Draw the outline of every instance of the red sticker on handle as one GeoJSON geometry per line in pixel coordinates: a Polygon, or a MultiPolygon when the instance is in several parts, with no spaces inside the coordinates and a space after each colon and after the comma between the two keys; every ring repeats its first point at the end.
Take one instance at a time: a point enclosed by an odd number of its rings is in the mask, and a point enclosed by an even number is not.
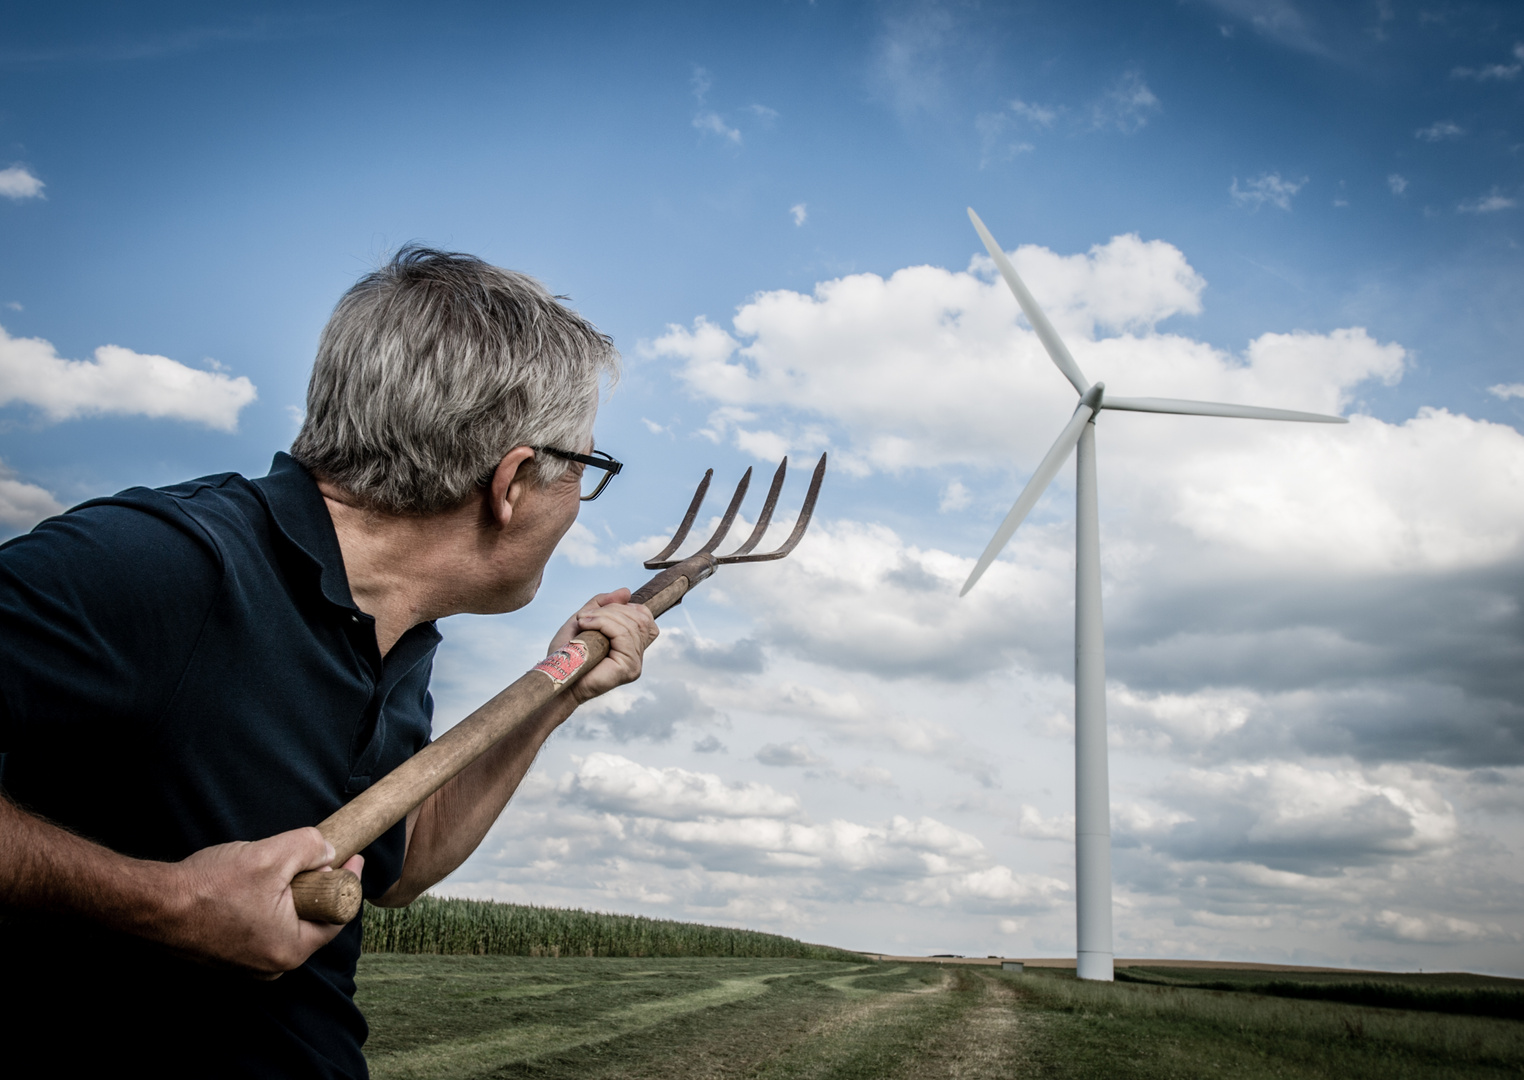
{"type": "Polygon", "coordinates": [[[543,672],[549,676],[556,685],[562,685],[581,668],[588,658],[588,651],[585,644],[576,640],[572,640],[537,664],[531,669],[543,672]]]}

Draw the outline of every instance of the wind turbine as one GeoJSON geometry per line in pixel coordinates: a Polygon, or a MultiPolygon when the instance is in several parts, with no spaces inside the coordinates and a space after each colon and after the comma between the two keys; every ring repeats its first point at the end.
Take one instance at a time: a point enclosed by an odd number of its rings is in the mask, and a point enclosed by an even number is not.
{"type": "Polygon", "coordinates": [[[1101,598],[1094,422],[1102,409],[1140,412],[1346,424],[1343,417],[1279,409],[1163,398],[1106,397],[1103,383],[1089,382],[993,237],[971,207],[967,214],[1051,359],[1082,397],[1075,412],[1026,485],[964,584],[959,596],[966,595],[988,569],[1077,446],[1076,527],[1075,678],[1077,974],[1081,979],[1113,980],[1112,894],[1105,691],[1104,638],[1101,598]]]}

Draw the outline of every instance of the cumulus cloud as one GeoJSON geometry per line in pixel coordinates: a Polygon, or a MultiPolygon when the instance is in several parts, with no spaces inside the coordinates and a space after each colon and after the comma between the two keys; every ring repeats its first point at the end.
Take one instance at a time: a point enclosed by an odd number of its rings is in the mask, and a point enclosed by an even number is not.
{"type": "Polygon", "coordinates": [[[1488,388],[1489,393],[1505,400],[1513,398],[1524,398],[1524,383],[1517,383],[1513,384],[1498,384],[1488,388]]]}
{"type": "Polygon", "coordinates": [[[1134,71],[1124,73],[1111,88],[1092,108],[1092,123],[1097,128],[1112,128],[1127,133],[1136,132],[1146,125],[1150,117],[1162,108],[1160,101],[1143,80],[1140,74],[1134,71]]]}
{"type": "Polygon", "coordinates": [[[1009,108],[1013,114],[1035,126],[1043,128],[1051,128],[1058,117],[1058,109],[1054,107],[1026,102],[1016,98],[1009,103],[1009,108]]]}
{"type": "Polygon", "coordinates": [[[728,124],[720,114],[713,109],[704,107],[713,84],[712,76],[705,68],[696,66],[693,70],[690,83],[695,101],[700,107],[692,119],[692,126],[701,132],[714,135],[738,147],[743,142],[740,130],[728,124]]]}
{"type": "Polygon", "coordinates": [[[21,165],[13,165],[0,171],[0,196],[19,201],[31,198],[43,198],[44,182],[31,173],[29,169],[21,165]]]}
{"type": "Polygon", "coordinates": [[[972,498],[967,488],[959,480],[953,480],[944,487],[937,507],[940,513],[950,513],[965,509],[970,503],[972,498]]]}
{"type": "Polygon", "coordinates": [[[1455,840],[1459,827],[1455,811],[1431,783],[1398,765],[1370,771],[1318,768],[1302,764],[1277,762],[1231,766],[1210,771],[1195,770],[1176,776],[1155,797],[1176,814],[1155,820],[1132,820],[1120,813],[1118,843],[1143,843],[1183,861],[1250,862],[1272,869],[1304,874],[1332,873],[1397,857],[1417,857],[1444,848],[1455,840]]]}
{"type": "Polygon", "coordinates": [[[1464,135],[1464,130],[1452,121],[1437,121],[1414,132],[1415,138],[1429,142],[1436,142],[1458,138],[1464,135]]]}
{"type": "Polygon", "coordinates": [[[1515,199],[1502,193],[1495,188],[1487,195],[1463,201],[1456,207],[1458,211],[1464,213],[1482,214],[1491,213],[1514,208],[1518,204],[1515,199]]]}
{"type": "Polygon", "coordinates": [[[806,203],[797,203],[790,207],[790,214],[796,226],[802,226],[808,218],[806,203]]]}
{"type": "Polygon", "coordinates": [[[706,110],[698,113],[693,117],[692,126],[701,131],[715,135],[735,145],[740,145],[742,141],[742,136],[739,130],[728,125],[718,113],[706,110]]]}
{"type": "MultiPolygon", "coordinates": [[[[1109,664],[1118,734],[1140,750],[1230,762],[1245,756],[1349,755],[1364,762],[1435,760],[1463,766],[1524,760],[1524,717],[1516,674],[1524,633],[1518,583],[1524,536],[1524,437],[1510,427],[1427,407],[1399,423],[1355,415],[1346,428],[1104,413],[1099,423],[1109,664]]],[[[834,460],[862,474],[960,468],[943,486],[942,505],[982,506],[990,531],[1073,408],[1074,398],[985,261],[960,274],[926,266],[823,283],[811,294],[766,292],[740,308],[729,330],[704,320],[671,329],[647,351],[675,358],[692,391],[730,412],[713,434],[747,450],[765,435],[787,447],[807,429],[830,435],[834,460]]],[[[956,594],[978,550],[910,542],[886,525],[821,518],[792,558],[771,568],[766,589],[738,576],[726,585],[727,600],[756,618],[754,638],[777,653],[892,680],[960,680],[1016,668],[1067,679],[1072,659],[1072,530],[1067,471],[977,589],[961,601],[956,594]]],[[[1405,350],[1354,327],[1318,334],[1265,332],[1234,355],[1158,327],[1164,319],[1199,312],[1205,284],[1175,247],[1124,236],[1075,257],[1024,247],[1013,258],[1085,371],[1117,393],[1256,403],[1340,414],[1368,383],[1394,384],[1408,366],[1405,350]]],[[[845,712],[819,722],[849,726],[845,712]]]]}
{"type": "Polygon", "coordinates": [[[1408,180],[1400,174],[1392,173],[1387,178],[1388,185],[1393,194],[1399,196],[1404,194],[1409,184],[1408,180]]]}
{"type": "MultiPolygon", "coordinates": [[[[1103,412],[1098,422],[1119,951],[1364,963],[1357,949],[1428,967],[1441,948],[1486,947],[1517,924],[1517,779],[1524,748],[1524,437],[1512,428],[1433,408],[1382,421],[1358,411],[1366,388],[1402,379],[1408,353],[1356,326],[1318,333],[1271,329],[1231,352],[1191,338],[1188,320],[1211,294],[1182,252],[1168,244],[1122,236],[1078,255],[1020,248],[1014,258],[1086,372],[1115,394],[1164,395],[1353,414],[1341,428],[1103,412]]],[[[725,325],[700,319],[649,344],[712,414],[704,436],[759,455],[816,446],[899,501],[881,521],[844,518],[829,485],[814,527],[788,561],[716,577],[694,615],[728,635],[721,643],[688,630],[663,634],[660,672],[701,705],[694,755],[723,748],[702,726],[722,726],[733,755],[690,759],[685,770],[585,758],[500,835],[502,876],[481,894],[549,902],[574,883],[610,906],[628,896],[683,917],[745,921],[794,930],[834,918],[839,941],[869,947],[884,927],[912,925],[917,904],[955,913],[960,926],[1022,934],[1022,947],[1062,953],[1073,946],[1068,892],[1073,570],[1072,482],[1066,470],[973,594],[956,597],[977,552],[1076,401],[982,256],[961,272],[922,266],[752,296],[725,325]]],[[[614,713],[634,713],[626,747],[666,738],[661,754],[684,754],[652,684],[608,705],[599,736],[618,741],[614,713]]]]}
{"type": "Polygon", "coordinates": [[[637,739],[663,743],[672,739],[679,724],[700,725],[714,718],[717,713],[686,682],[666,679],[647,679],[638,686],[611,693],[580,710],[573,730],[577,737],[584,739],[603,738],[623,744],[637,739]]]}
{"type": "Polygon", "coordinates": [[[1493,940],[1498,941],[1519,941],[1519,934],[1506,932],[1495,924],[1483,925],[1467,920],[1432,913],[1406,914],[1390,910],[1382,910],[1369,917],[1353,920],[1351,927],[1364,936],[1400,942],[1447,943],[1493,940]]]}
{"type": "Polygon", "coordinates": [[[63,512],[65,508],[52,494],[40,487],[20,480],[12,470],[0,461],[0,528],[17,531],[27,531],[44,518],[63,512]]]}
{"type": "Polygon", "coordinates": [[[823,764],[822,760],[814,754],[806,743],[801,741],[788,744],[767,744],[760,748],[755,755],[757,761],[764,765],[776,767],[797,767],[823,764]]]}
{"type": "Polygon", "coordinates": [[[1510,81],[1517,78],[1524,69],[1524,43],[1514,44],[1512,54],[1515,59],[1515,63],[1495,63],[1478,67],[1458,66],[1452,70],[1452,77],[1480,81],[1510,81]]]}
{"type": "Polygon", "coordinates": [[[707,818],[793,818],[801,812],[798,798],[764,784],[727,782],[713,773],[698,773],[675,767],[650,768],[620,756],[601,752],[588,755],[574,773],[561,778],[560,793],[575,803],[597,810],[665,820],[679,820],[700,816],[707,818]]]}
{"type": "Polygon", "coordinates": [[[0,327],[0,405],[19,403],[36,407],[47,420],[55,422],[88,415],[121,414],[190,421],[223,431],[235,431],[240,410],[255,400],[257,391],[248,378],[194,369],[163,356],[140,354],[114,344],[96,348],[93,361],[66,360],[58,356],[52,344],[40,338],[13,338],[0,327]]]}
{"type": "MultiPolygon", "coordinates": [[[[1288,0],[1206,0],[1214,7],[1249,24],[1257,33],[1284,46],[1317,55],[1326,55],[1327,49],[1319,41],[1309,20],[1297,6],[1288,0]]],[[[1222,27],[1223,36],[1232,37],[1228,27],[1222,27]]]]}
{"type": "Polygon", "coordinates": [[[792,877],[808,891],[826,890],[839,899],[857,898],[915,905],[1012,912],[1049,910],[1069,892],[1065,882],[1041,874],[1020,874],[994,861],[979,838],[931,817],[894,816],[867,824],[839,818],[815,823],[803,814],[798,798],[764,784],[726,782],[715,774],[646,766],[616,755],[594,753],[561,778],[556,787],[559,803],[572,813],[547,822],[552,832],[566,833],[565,845],[581,848],[584,858],[604,858],[656,867],[682,867],[703,877],[707,891],[729,892],[740,886],[759,887],[758,877],[792,877]],[[601,817],[576,817],[584,809],[601,817]]]}
{"type": "MultiPolygon", "coordinates": [[[[678,374],[694,394],[719,402],[710,433],[764,457],[819,444],[824,430],[803,420],[813,414],[838,431],[837,464],[861,473],[958,464],[1036,461],[1074,407],[1073,392],[1055,370],[1033,333],[1021,326],[1015,302],[981,255],[962,274],[933,267],[908,267],[886,279],[867,273],[821,283],[810,296],[790,291],[765,292],[740,308],[729,331],[700,317],[691,327],[673,327],[642,351],[679,361],[678,374]],[[764,410],[787,410],[774,421],[764,410]]],[[[1174,246],[1128,234],[1092,248],[1089,254],[1062,256],[1038,247],[1020,247],[1012,258],[1090,378],[1105,379],[1110,393],[1179,396],[1338,412],[1365,378],[1395,379],[1402,369],[1403,351],[1353,329],[1330,335],[1264,335],[1238,356],[1157,329],[1160,321],[1199,312],[1205,282],[1174,246]]],[[[1228,429],[1218,421],[1192,427],[1193,435],[1216,439],[1228,429]]]]}
{"type": "Polygon", "coordinates": [[[1239,179],[1235,177],[1230,187],[1230,194],[1235,204],[1248,207],[1256,211],[1267,204],[1284,211],[1290,211],[1292,198],[1303,188],[1309,179],[1293,180],[1282,178],[1279,173],[1266,173],[1247,181],[1240,187],[1239,179]]]}

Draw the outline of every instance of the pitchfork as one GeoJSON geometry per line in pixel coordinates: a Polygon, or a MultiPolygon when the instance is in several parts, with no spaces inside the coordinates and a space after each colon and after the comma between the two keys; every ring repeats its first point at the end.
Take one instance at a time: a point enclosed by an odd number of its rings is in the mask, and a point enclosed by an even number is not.
{"type": "MultiPolygon", "coordinates": [[[[336,851],[331,865],[337,867],[368,846],[484,753],[607,656],[611,644],[603,634],[589,630],[576,636],[466,718],[323,821],[318,827],[336,851]]],[[[715,532],[697,552],[681,560],[668,559],[687,538],[710,486],[714,470],[707,470],[672,541],[643,566],[661,572],[632,594],[631,603],[642,603],[657,617],[682,601],[685,595],[722,565],[782,559],[796,547],[808,527],[824,476],[828,457],[822,453],[792,532],[778,549],[752,555],[769,526],[786,475],[787,457],[778,467],[756,524],[746,542],[724,557],[715,554],[735,520],[748,489],[752,470],[746,470],[715,532]]],[[[354,873],[340,869],[303,872],[291,881],[297,913],[305,919],[344,925],[359,913],[362,885],[354,873]]]]}

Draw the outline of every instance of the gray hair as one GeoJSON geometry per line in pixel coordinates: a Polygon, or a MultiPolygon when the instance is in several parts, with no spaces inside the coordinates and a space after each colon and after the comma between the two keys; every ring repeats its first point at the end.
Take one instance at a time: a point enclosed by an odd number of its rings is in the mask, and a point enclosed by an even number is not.
{"type": "MultiPolygon", "coordinates": [[[[385,266],[361,279],[341,298],[321,336],[307,394],[307,413],[290,453],[307,468],[370,507],[399,514],[431,514],[459,504],[490,475],[505,454],[515,446],[548,447],[578,452],[590,436],[602,376],[618,379],[619,358],[610,338],[562,304],[532,277],[493,266],[472,256],[409,245],[398,251],[385,266]]],[[[543,453],[534,459],[534,479],[542,485],[561,477],[569,463],[543,453]]]]}

